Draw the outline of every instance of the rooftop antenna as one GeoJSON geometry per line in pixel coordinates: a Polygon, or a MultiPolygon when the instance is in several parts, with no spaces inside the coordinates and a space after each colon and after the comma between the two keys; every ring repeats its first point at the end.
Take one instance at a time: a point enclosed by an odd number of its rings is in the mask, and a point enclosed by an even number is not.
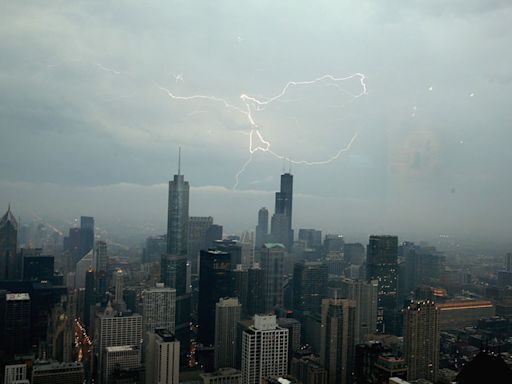
{"type": "Polygon", "coordinates": [[[286,157],[283,157],[283,159],[282,172],[285,173],[286,163],[286,157]]]}
{"type": "Polygon", "coordinates": [[[178,164],[178,175],[180,175],[181,165],[181,146],[179,146],[178,164]]]}
{"type": "Polygon", "coordinates": [[[291,174],[292,168],[292,163],[291,159],[288,159],[289,165],[289,174],[291,174]]]}

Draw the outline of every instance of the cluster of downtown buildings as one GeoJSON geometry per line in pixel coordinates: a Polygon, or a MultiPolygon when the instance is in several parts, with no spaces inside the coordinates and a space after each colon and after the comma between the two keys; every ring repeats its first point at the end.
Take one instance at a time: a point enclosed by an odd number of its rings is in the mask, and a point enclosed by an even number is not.
{"type": "Polygon", "coordinates": [[[180,172],[169,182],[167,235],[147,238],[143,254],[135,263],[121,257],[122,252],[95,236],[94,218],[86,217],[62,239],[62,247],[18,247],[19,225],[10,208],[0,220],[0,356],[4,383],[123,383],[176,384],[180,382],[214,384],[304,383],[312,384],[403,383],[467,382],[469,369],[478,369],[478,364],[495,365],[500,374],[510,375],[507,352],[512,350],[512,256],[507,256],[504,268],[495,268],[486,288],[479,287],[480,280],[466,267],[448,263],[444,254],[432,247],[405,242],[399,244],[397,236],[371,235],[367,244],[349,243],[340,235],[324,235],[316,229],[300,229],[296,237],[292,227],[293,177],[289,172],[281,175],[280,191],[275,194],[275,210],[271,216],[266,208],[259,209],[256,230],[239,236],[223,236],[223,228],[210,217],[189,217],[189,184],[180,172]]]}

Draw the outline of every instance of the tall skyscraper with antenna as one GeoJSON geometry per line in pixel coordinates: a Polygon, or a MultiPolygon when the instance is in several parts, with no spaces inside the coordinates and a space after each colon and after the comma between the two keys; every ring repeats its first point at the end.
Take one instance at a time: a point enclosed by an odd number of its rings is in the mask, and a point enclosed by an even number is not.
{"type": "Polygon", "coordinates": [[[189,183],[184,180],[184,175],[181,174],[181,149],[180,147],[178,161],[178,174],[174,176],[173,181],[169,181],[168,208],[167,241],[167,254],[182,255],[187,254],[188,229],[189,207],[189,183]]]}
{"type": "Polygon", "coordinates": [[[293,175],[289,172],[281,175],[281,180],[280,191],[275,193],[275,212],[271,220],[271,238],[273,242],[281,243],[285,245],[289,251],[293,243],[294,236],[292,226],[292,211],[293,189],[293,175]]]}

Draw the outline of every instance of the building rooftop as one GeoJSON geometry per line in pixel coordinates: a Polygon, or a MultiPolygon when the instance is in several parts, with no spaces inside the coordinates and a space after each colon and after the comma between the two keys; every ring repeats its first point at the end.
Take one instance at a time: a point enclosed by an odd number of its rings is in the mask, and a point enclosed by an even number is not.
{"type": "Polygon", "coordinates": [[[6,300],[9,301],[29,301],[30,299],[29,293],[9,293],[7,294],[6,295],[6,300]]]}
{"type": "Polygon", "coordinates": [[[130,345],[127,345],[123,346],[114,346],[106,347],[105,349],[106,351],[111,353],[116,352],[131,351],[138,350],[140,349],[136,346],[130,345]]]}

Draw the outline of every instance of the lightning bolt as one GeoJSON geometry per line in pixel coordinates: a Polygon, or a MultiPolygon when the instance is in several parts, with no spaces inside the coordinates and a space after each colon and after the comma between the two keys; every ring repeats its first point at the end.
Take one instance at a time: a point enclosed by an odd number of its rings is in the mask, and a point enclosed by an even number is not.
{"type": "Polygon", "coordinates": [[[275,102],[280,100],[293,87],[307,86],[321,83],[328,82],[326,85],[336,87],[355,99],[367,94],[366,76],[362,73],[357,73],[344,77],[337,77],[327,74],[309,81],[290,81],[282,88],[280,92],[273,96],[265,99],[261,99],[245,94],[240,94],[240,99],[244,104],[246,108],[242,108],[233,104],[222,98],[216,96],[202,95],[181,96],[175,94],[170,90],[162,86],[157,84],[158,88],[163,91],[172,99],[182,101],[205,100],[221,104],[226,108],[243,115],[247,120],[250,126],[249,141],[249,157],[236,174],[233,189],[238,187],[240,177],[251,162],[255,153],[259,151],[266,152],[278,159],[285,160],[291,164],[312,166],[315,165],[324,165],[332,162],[338,159],[341,155],[349,150],[357,137],[357,131],[352,137],[347,145],[343,147],[336,153],[330,157],[324,160],[311,161],[307,160],[299,160],[274,152],[271,148],[271,143],[264,138],[253,115],[256,112],[263,111],[266,107],[275,102]],[[357,78],[361,86],[361,92],[357,94],[353,94],[340,87],[337,83],[357,78]]]}

